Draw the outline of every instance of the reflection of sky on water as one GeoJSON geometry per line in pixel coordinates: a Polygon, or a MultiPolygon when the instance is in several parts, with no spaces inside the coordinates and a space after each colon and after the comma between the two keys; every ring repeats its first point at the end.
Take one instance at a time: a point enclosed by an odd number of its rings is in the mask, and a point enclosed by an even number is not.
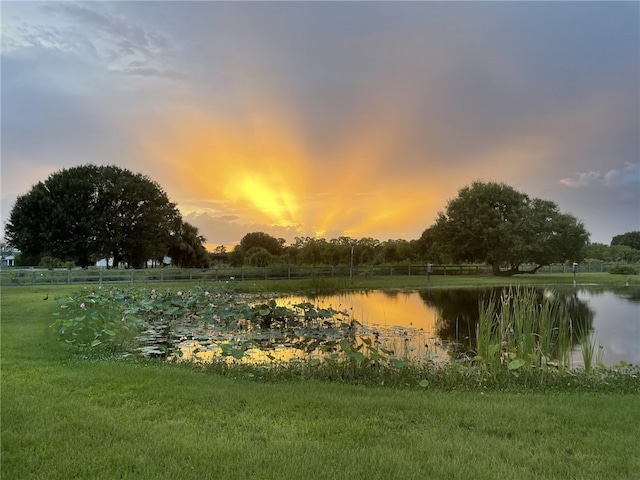
{"type": "Polygon", "coordinates": [[[640,303],[633,302],[610,291],[598,292],[592,292],[581,289],[577,293],[579,299],[587,304],[595,312],[594,321],[594,338],[597,345],[602,344],[604,348],[604,364],[609,365],[615,364],[622,360],[635,365],[640,365],[640,303]]]}
{"type": "MultiPolygon", "coordinates": [[[[448,350],[436,333],[436,323],[439,315],[436,308],[427,306],[416,291],[373,291],[355,292],[316,298],[311,301],[314,305],[325,308],[330,307],[340,311],[346,309],[351,318],[361,323],[364,327],[362,334],[367,336],[374,332],[379,332],[381,341],[384,347],[394,351],[395,356],[401,357],[408,356],[415,359],[422,359],[427,356],[448,359],[448,350]]],[[[309,301],[307,297],[286,297],[286,301],[278,302],[283,305],[309,301]]]]}
{"type": "MultiPolygon", "coordinates": [[[[318,308],[332,308],[339,311],[346,311],[350,319],[359,321],[363,326],[358,332],[358,336],[373,338],[373,332],[379,332],[382,347],[393,350],[395,357],[410,357],[417,360],[431,358],[450,359],[448,344],[438,337],[437,330],[440,313],[438,307],[428,305],[417,291],[401,292],[363,291],[310,299],[306,297],[285,297],[278,300],[279,305],[291,307],[298,303],[309,302],[318,308]]],[[[640,303],[631,301],[610,291],[579,289],[576,293],[578,299],[589,307],[594,313],[593,323],[596,346],[604,345],[603,363],[611,366],[622,360],[636,365],[640,364],[640,303]]],[[[270,362],[269,355],[280,361],[289,361],[294,358],[321,358],[322,354],[318,350],[306,356],[301,350],[287,346],[279,346],[266,352],[255,348],[247,351],[248,358],[243,361],[258,362],[270,362]]],[[[203,349],[197,354],[201,361],[208,361],[221,355],[221,349],[213,344],[209,350],[203,349]]],[[[197,346],[196,342],[185,342],[181,347],[186,360],[197,346]]],[[[579,346],[574,349],[573,366],[581,365],[581,350],[579,346]]],[[[462,334],[456,339],[464,345],[472,340],[462,334]]]]}
{"type": "MultiPolygon", "coordinates": [[[[368,291],[318,298],[314,301],[323,306],[332,306],[337,309],[348,308],[355,319],[368,326],[376,326],[391,327],[395,325],[419,330],[420,334],[414,334],[415,339],[411,345],[418,357],[423,357],[422,352],[433,353],[444,359],[448,357],[447,350],[436,334],[436,325],[440,314],[437,307],[427,305],[417,291],[397,292],[368,291]],[[425,350],[423,344],[422,339],[430,347],[425,350]]],[[[640,365],[640,303],[630,301],[622,295],[618,295],[613,292],[582,288],[577,291],[577,298],[586,304],[594,313],[594,334],[596,345],[604,345],[603,363],[607,365],[614,365],[622,360],[636,365],[640,365]]],[[[578,366],[581,361],[581,351],[579,346],[575,349],[574,362],[578,366]]],[[[389,337],[395,345],[400,345],[397,338],[389,337]]],[[[462,344],[467,338],[457,338],[462,344]]],[[[304,300],[298,297],[295,301],[304,300]]]]}

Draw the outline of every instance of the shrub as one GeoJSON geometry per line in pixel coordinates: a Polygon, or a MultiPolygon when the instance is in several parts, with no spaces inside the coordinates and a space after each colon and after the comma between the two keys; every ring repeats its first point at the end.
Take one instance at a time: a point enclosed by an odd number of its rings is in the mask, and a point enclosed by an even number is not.
{"type": "Polygon", "coordinates": [[[55,257],[49,256],[43,256],[40,260],[39,266],[44,268],[51,269],[58,268],[63,266],[63,261],[60,259],[55,257]]]}
{"type": "Polygon", "coordinates": [[[634,268],[630,266],[616,266],[608,270],[608,273],[612,274],[629,275],[634,275],[638,274],[638,271],[634,268]]]}

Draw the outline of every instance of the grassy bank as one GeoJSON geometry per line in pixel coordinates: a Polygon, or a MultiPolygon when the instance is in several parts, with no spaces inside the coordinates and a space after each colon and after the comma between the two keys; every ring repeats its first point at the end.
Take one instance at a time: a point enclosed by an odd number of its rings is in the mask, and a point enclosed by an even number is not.
{"type": "MultiPolygon", "coordinates": [[[[245,291],[279,291],[290,292],[298,290],[349,289],[405,289],[502,286],[520,285],[573,286],[574,278],[572,274],[558,274],[519,275],[510,277],[498,277],[490,275],[442,275],[432,276],[428,279],[424,276],[390,276],[342,278],[321,278],[306,280],[253,280],[235,283],[238,288],[245,291]]],[[[640,275],[616,275],[605,273],[585,273],[576,275],[576,286],[581,285],[611,287],[640,286],[640,275]]]]}
{"type": "MultiPolygon", "coordinates": [[[[69,346],[58,342],[49,328],[55,307],[52,297],[69,293],[77,288],[14,287],[2,289],[1,362],[2,479],[218,478],[299,479],[370,478],[640,478],[640,462],[636,454],[640,397],[632,394],[554,393],[550,394],[468,393],[359,387],[308,380],[267,383],[240,378],[222,377],[194,367],[135,360],[84,359],[69,346]]],[[[362,279],[357,288],[418,288],[401,279],[362,279]]],[[[244,287],[268,290],[271,285],[252,282],[244,287]]]]}

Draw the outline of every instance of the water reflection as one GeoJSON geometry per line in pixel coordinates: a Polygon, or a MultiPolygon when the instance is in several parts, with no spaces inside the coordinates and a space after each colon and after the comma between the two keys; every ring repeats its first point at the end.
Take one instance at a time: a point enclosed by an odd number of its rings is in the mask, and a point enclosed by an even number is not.
{"type": "MultiPolygon", "coordinates": [[[[327,297],[316,297],[312,300],[330,305],[348,306],[355,318],[371,329],[382,328],[387,334],[387,340],[392,342],[397,352],[409,337],[412,356],[434,355],[450,360],[454,360],[465,354],[473,354],[476,344],[476,325],[478,321],[480,302],[501,294],[503,287],[490,288],[468,288],[428,289],[417,291],[366,291],[327,297]]],[[[621,361],[640,365],[640,289],[625,287],[614,289],[588,286],[576,288],[537,288],[536,293],[541,303],[544,295],[552,294],[567,307],[572,322],[573,366],[582,365],[581,351],[577,332],[581,330],[591,333],[597,345],[604,346],[603,364],[613,365],[621,361]]]]}
{"type": "MultiPolygon", "coordinates": [[[[479,318],[481,302],[485,304],[492,298],[499,298],[504,291],[503,287],[483,289],[449,289],[425,290],[418,292],[427,307],[434,308],[438,311],[438,319],[436,333],[442,339],[449,341],[451,347],[449,355],[455,358],[465,355],[472,355],[476,346],[476,325],[479,318]]],[[[543,296],[554,296],[556,300],[565,306],[572,322],[572,343],[574,347],[579,345],[578,332],[592,332],[595,313],[583,299],[574,291],[552,291],[548,289],[541,288],[535,290],[537,303],[541,304],[544,300],[543,296]]]]}
{"type": "MultiPolygon", "coordinates": [[[[278,305],[291,306],[303,302],[311,302],[318,308],[331,308],[341,312],[345,319],[359,322],[358,331],[351,333],[353,339],[362,337],[377,340],[396,357],[408,357],[420,361],[425,359],[453,361],[464,355],[472,356],[476,345],[476,325],[478,321],[480,303],[501,294],[502,288],[483,289],[463,288],[429,289],[417,291],[362,291],[330,296],[300,297],[285,297],[278,299],[278,305]]],[[[541,288],[535,291],[541,303],[544,295],[553,295],[564,304],[571,318],[572,332],[572,363],[574,367],[581,366],[582,358],[577,333],[580,329],[593,333],[596,344],[604,347],[603,364],[613,365],[622,360],[640,365],[640,288],[628,288],[616,290],[600,288],[584,288],[552,290],[541,288]]],[[[256,362],[274,360],[288,361],[294,358],[321,358],[324,353],[321,340],[316,344],[291,332],[273,330],[261,331],[262,347],[248,349],[244,360],[256,362]]],[[[210,332],[202,331],[198,333],[202,343],[192,335],[184,335],[180,347],[186,359],[194,353],[204,361],[222,354],[219,344],[245,332],[210,332]]],[[[340,331],[335,335],[327,330],[322,335],[329,333],[334,344],[339,338],[340,331]]]]}
{"type": "Polygon", "coordinates": [[[594,334],[596,341],[604,346],[604,355],[603,364],[612,365],[622,360],[635,365],[640,365],[640,289],[632,289],[608,291],[603,289],[579,289],[576,296],[595,312],[594,327],[594,334]]]}

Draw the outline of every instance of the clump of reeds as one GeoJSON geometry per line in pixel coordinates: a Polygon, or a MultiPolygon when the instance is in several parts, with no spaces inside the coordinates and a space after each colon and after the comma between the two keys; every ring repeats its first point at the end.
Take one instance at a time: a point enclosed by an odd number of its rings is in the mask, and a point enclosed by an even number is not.
{"type": "Polygon", "coordinates": [[[594,366],[600,368],[604,367],[603,362],[604,347],[600,345],[596,348],[597,343],[591,331],[587,327],[577,326],[577,336],[581,349],[584,369],[586,373],[591,373],[594,366]]]}
{"type": "Polygon", "coordinates": [[[545,372],[551,369],[563,371],[570,367],[570,358],[572,339],[572,322],[565,304],[557,300],[553,292],[549,291],[541,294],[533,288],[512,287],[505,289],[499,296],[494,295],[481,303],[479,319],[477,327],[477,351],[476,362],[489,373],[507,368],[517,374],[524,371],[533,372],[545,372]]]}

